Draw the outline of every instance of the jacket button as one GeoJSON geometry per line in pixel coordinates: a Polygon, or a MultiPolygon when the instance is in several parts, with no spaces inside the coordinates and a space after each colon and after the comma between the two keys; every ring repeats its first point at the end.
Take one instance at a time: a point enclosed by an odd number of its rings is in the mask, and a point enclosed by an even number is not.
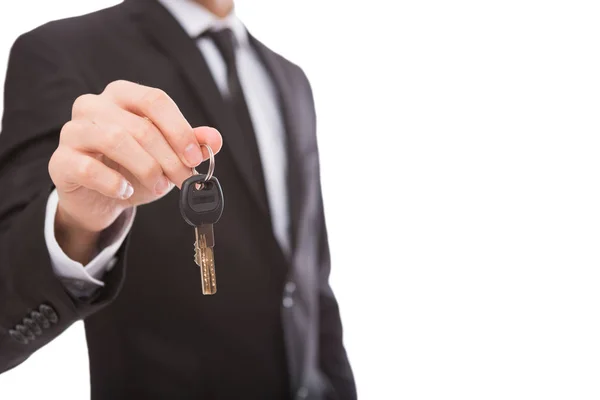
{"type": "Polygon", "coordinates": [[[58,322],[58,316],[53,308],[47,305],[40,305],[39,310],[43,316],[47,318],[50,323],[55,324],[58,322]]]}
{"type": "Polygon", "coordinates": [[[12,328],[9,332],[10,337],[22,344],[27,344],[28,342],[28,340],[24,335],[17,331],[13,329],[12,328]]]}
{"type": "Polygon", "coordinates": [[[305,387],[303,386],[299,388],[297,394],[297,399],[302,400],[307,398],[309,393],[308,389],[305,387]]]}
{"type": "Polygon", "coordinates": [[[285,291],[290,294],[294,293],[294,292],[296,289],[296,284],[293,282],[290,281],[286,283],[285,287],[285,291]]]}
{"type": "Polygon", "coordinates": [[[40,312],[36,311],[32,311],[30,314],[32,320],[44,329],[48,329],[50,327],[50,323],[47,318],[43,316],[40,312]]]}
{"type": "Polygon", "coordinates": [[[19,324],[15,326],[15,330],[16,330],[28,339],[28,341],[31,341],[36,339],[35,335],[29,329],[24,326],[20,324],[19,324]]]}
{"type": "Polygon", "coordinates": [[[291,308],[294,304],[294,302],[292,298],[288,296],[285,296],[283,299],[283,306],[286,308],[291,308]]]}
{"type": "Polygon", "coordinates": [[[23,325],[36,335],[39,336],[43,333],[41,328],[36,322],[29,318],[24,318],[23,321],[23,325]]]}

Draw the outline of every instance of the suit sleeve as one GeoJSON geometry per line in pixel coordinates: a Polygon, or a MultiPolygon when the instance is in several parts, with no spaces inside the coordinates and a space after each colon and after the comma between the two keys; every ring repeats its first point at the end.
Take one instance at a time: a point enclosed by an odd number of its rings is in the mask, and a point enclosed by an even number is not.
{"type": "Polygon", "coordinates": [[[116,296],[124,275],[124,255],[126,244],[117,252],[117,265],[104,277],[105,287],[88,297],[73,298],[65,288],[70,282],[61,281],[54,273],[44,237],[45,210],[52,186],[47,167],[49,160],[58,143],[60,128],[70,119],[73,100],[88,90],[66,56],[45,41],[47,36],[37,30],[18,38],[11,50],[5,85],[4,112],[0,137],[0,373],[9,370],[24,361],[33,353],[56,337],[77,320],[84,318],[105,306],[116,296]]]}
{"type": "MultiPolygon", "coordinates": [[[[319,320],[320,334],[319,346],[320,354],[320,366],[322,371],[329,380],[330,386],[327,400],[355,400],[357,396],[354,377],[343,342],[343,330],[338,303],[329,282],[331,267],[331,262],[326,224],[324,214],[322,193],[319,185],[319,199],[320,205],[319,210],[320,216],[319,220],[321,224],[319,247],[320,272],[319,277],[319,308],[320,316],[319,320]]],[[[310,85],[305,77],[311,101],[314,104],[310,85]]],[[[316,126],[316,117],[313,104],[312,108],[314,120],[316,126]]],[[[315,178],[320,182],[320,175],[315,178]]]]}
{"type": "Polygon", "coordinates": [[[352,400],[357,398],[355,383],[353,374],[343,342],[343,330],[338,303],[329,282],[331,265],[326,226],[323,217],[323,225],[321,234],[320,253],[321,266],[320,277],[320,294],[319,298],[320,310],[320,362],[321,368],[331,384],[332,393],[328,395],[328,400],[352,400]]]}

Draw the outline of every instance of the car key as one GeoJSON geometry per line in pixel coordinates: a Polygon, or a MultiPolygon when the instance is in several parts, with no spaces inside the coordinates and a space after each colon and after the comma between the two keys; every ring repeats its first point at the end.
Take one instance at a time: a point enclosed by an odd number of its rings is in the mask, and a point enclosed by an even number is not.
{"type": "Polygon", "coordinates": [[[194,260],[200,268],[202,284],[202,291],[204,295],[211,295],[216,293],[216,278],[213,248],[215,243],[214,238],[213,226],[221,217],[224,206],[224,199],[220,184],[216,177],[212,176],[207,180],[207,175],[198,174],[190,177],[183,182],[180,195],[180,209],[183,219],[195,228],[195,253],[194,260]]]}

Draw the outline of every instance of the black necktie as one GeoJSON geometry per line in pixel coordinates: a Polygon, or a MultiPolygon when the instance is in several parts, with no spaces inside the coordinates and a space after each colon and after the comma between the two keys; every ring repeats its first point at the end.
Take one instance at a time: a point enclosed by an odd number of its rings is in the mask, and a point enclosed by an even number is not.
{"type": "Polygon", "coordinates": [[[220,52],[227,66],[227,77],[229,93],[228,97],[224,96],[225,103],[230,106],[234,116],[243,134],[244,143],[251,158],[251,168],[253,179],[252,185],[258,185],[258,188],[268,209],[268,201],[261,160],[256,140],[255,132],[242,87],[238,75],[235,50],[237,45],[237,41],[231,29],[226,28],[216,31],[212,30],[204,33],[200,37],[207,37],[213,40],[214,43],[220,52]]]}

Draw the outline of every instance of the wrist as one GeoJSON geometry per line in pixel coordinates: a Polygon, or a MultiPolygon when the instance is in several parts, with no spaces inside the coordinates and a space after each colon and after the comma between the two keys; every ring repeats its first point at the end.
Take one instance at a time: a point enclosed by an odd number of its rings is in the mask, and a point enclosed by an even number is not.
{"type": "Polygon", "coordinates": [[[63,251],[68,257],[75,261],[79,262],[84,265],[88,264],[94,256],[97,250],[97,246],[101,231],[93,231],[85,228],[74,218],[66,211],[62,208],[59,201],[56,213],[54,227],[56,240],[63,251]]]}

